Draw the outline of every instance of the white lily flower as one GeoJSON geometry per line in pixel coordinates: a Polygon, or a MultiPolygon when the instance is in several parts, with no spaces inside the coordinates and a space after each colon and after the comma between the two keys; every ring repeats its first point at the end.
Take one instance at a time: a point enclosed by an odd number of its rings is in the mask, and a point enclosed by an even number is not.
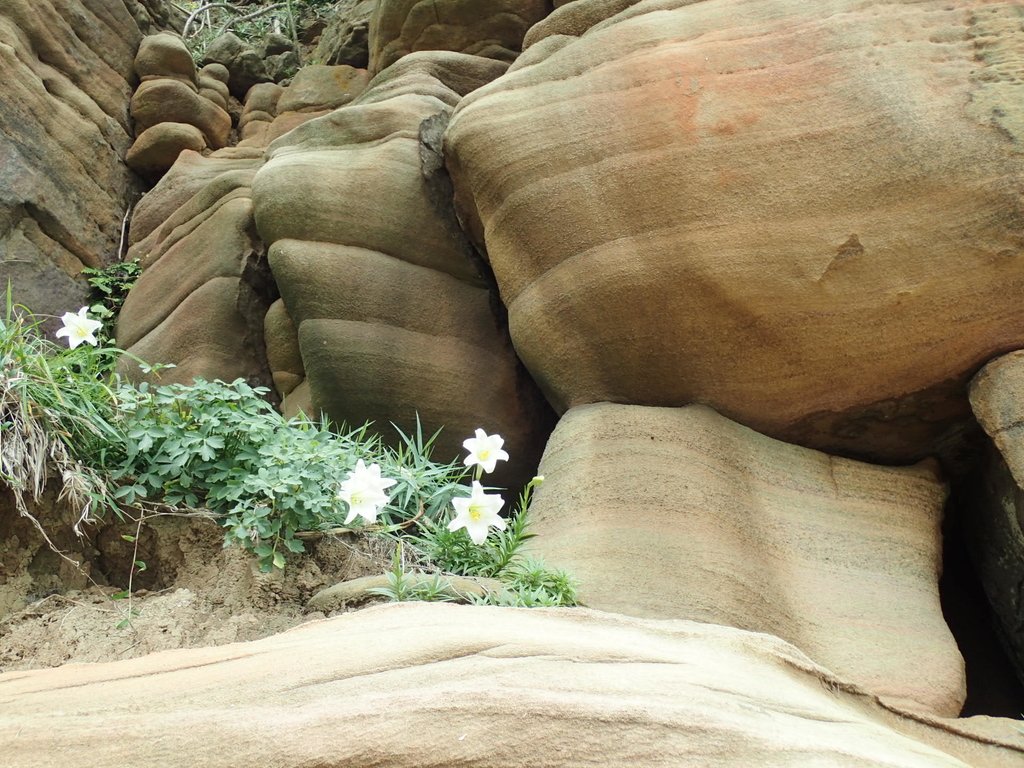
{"type": "Polygon", "coordinates": [[[488,535],[491,526],[501,530],[506,529],[506,522],[497,514],[504,503],[500,495],[494,494],[485,494],[483,486],[475,479],[472,484],[472,490],[470,498],[457,498],[452,500],[457,516],[447,525],[450,532],[464,527],[472,541],[478,545],[483,544],[488,535]]]}
{"type": "Polygon", "coordinates": [[[349,505],[349,513],[345,520],[346,525],[351,523],[358,516],[362,516],[367,523],[374,523],[381,507],[388,503],[390,497],[384,490],[397,482],[393,479],[382,477],[380,466],[375,463],[367,467],[361,458],[346,480],[342,482],[337,497],[349,505]]]}
{"type": "Polygon", "coordinates": [[[463,446],[470,454],[463,460],[466,466],[479,466],[485,472],[489,473],[494,471],[498,460],[509,460],[509,454],[502,449],[504,441],[500,435],[487,435],[483,429],[477,428],[475,432],[475,437],[465,440],[463,446]]]}
{"type": "Polygon", "coordinates": [[[94,334],[102,327],[102,322],[88,317],[88,307],[82,306],[77,314],[68,311],[61,318],[64,325],[56,333],[56,337],[66,337],[70,348],[74,349],[82,343],[87,343],[93,346],[97,345],[98,341],[94,334]]]}

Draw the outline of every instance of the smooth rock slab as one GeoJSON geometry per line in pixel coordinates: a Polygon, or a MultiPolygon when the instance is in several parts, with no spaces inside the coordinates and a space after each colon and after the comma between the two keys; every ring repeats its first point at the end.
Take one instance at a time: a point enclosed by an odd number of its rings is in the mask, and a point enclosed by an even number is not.
{"type": "Polygon", "coordinates": [[[958,715],[966,696],[963,660],[941,613],[938,591],[941,550],[940,524],[946,491],[931,463],[908,468],[873,466],[776,441],[733,422],[701,405],[678,409],[598,404],[571,409],[560,421],[547,446],[539,471],[547,478],[533,502],[535,540],[530,545],[548,561],[572,572],[582,583],[580,600],[591,607],[645,617],[690,619],[774,634],[794,644],[820,663],[873,692],[945,715],[958,715]]]}
{"type": "Polygon", "coordinates": [[[0,745],[8,768],[64,765],[71,753],[78,768],[130,765],[134,768],[237,768],[244,765],[291,766],[488,767],[624,766],[665,767],[830,766],[912,768],[1019,766],[1024,752],[1013,740],[1013,721],[982,718],[961,721],[930,718],[884,705],[809,660],[792,646],[770,636],[683,621],[646,621],[579,609],[529,610],[412,603],[384,606],[307,625],[257,642],[163,653],[112,664],[79,665],[0,676],[0,745]]]}

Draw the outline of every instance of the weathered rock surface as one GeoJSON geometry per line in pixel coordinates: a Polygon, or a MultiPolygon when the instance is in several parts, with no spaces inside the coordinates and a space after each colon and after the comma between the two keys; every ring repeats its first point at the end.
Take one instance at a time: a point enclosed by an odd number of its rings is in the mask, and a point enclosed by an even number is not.
{"type": "Polygon", "coordinates": [[[274,294],[265,271],[265,253],[253,226],[250,184],[263,155],[261,151],[231,149],[209,158],[187,150],[137,208],[133,220],[130,256],[141,260],[143,271],[122,307],[117,329],[117,343],[137,357],[153,363],[172,363],[178,367],[160,373],[162,382],[189,381],[196,376],[212,379],[259,378],[265,370],[262,333],[263,316],[274,294]]]}
{"type": "Polygon", "coordinates": [[[430,50],[448,50],[488,57],[508,62],[513,61],[521,49],[523,37],[532,25],[543,18],[551,9],[546,0],[462,0],[441,4],[428,0],[380,0],[370,22],[369,33],[369,67],[372,74],[378,73],[411,52],[430,50]]]}
{"type": "Polygon", "coordinates": [[[1013,735],[1013,721],[982,718],[943,721],[883,703],[808,659],[791,645],[765,635],[683,621],[645,621],[585,610],[524,610],[413,603],[381,607],[309,624],[264,640],[220,647],[166,652],[129,661],[6,674],[0,687],[0,745],[10,768],[51,766],[70,750],[81,768],[127,764],[141,768],[203,765],[212,768],[246,765],[444,766],[750,766],[826,765],[916,768],[1018,766],[1024,755],[1013,735]]]}
{"type": "Polygon", "coordinates": [[[539,471],[547,478],[533,502],[535,548],[545,559],[567,569],[582,581],[581,601],[591,607],[645,617],[689,619],[770,633],[793,643],[820,663],[873,692],[948,716],[959,714],[965,695],[963,661],[941,613],[938,591],[941,556],[940,524],[946,492],[932,465],[903,468],[873,466],[778,442],[733,422],[701,405],[677,409],[599,404],[572,408],[560,421],[547,446],[539,471]]]}
{"type": "Polygon", "coordinates": [[[133,57],[142,35],[132,10],[142,19],[151,19],[147,11],[132,0],[5,0],[0,6],[0,67],[5,85],[0,90],[0,284],[13,283],[14,298],[38,313],[60,314],[86,303],[83,283],[74,280],[83,266],[98,267],[117,259],[123,219],[138,184],[122,161],[131,141],[128,108],[131,91],[133,57]]]}
{"type": "MultiPolygon", "coordinates": [[[[271,144],[253,183],[256,225],[269,250],[270,263],[287,312],[296,330],[307,387],[300,389],[294,378],[294,363],[281,372],[294,393],[309,393],[309,403],[292,402],[290,408],[326,412],[336,423],[359,424],[370,419],[383,428],[391,421],[407,432],[415,430],[417,413],[428,433],[444,426],[437,456],[453,456],[461,451],[461,442],[479,426],[504,435],[520,469],[495,480],[498,484],[517,482],[532,473],[550,422],[550,411],[513,354],[498,307],[451,210],[450,188],[438,152],[445,119],[462,94],[501,74],[504,63],[445,51],[410,55],[374,80],[365,92],[343,108],[307,122],[271,144]]],[[[275,347],[283,350],[295,342],[284,334],[275,347]]],[[[278,101],[279,112],[288,98],[287,90],[278,101]]]]}
{"type": "Polygon", "coordinates": [[[368,34],[371,15],[378,5],[378,0],[342,0],[335,4],[331,17],[320,37],[313,55],[314,60],[327,65],[337,65],[344,64],[360,68],[367,68],[369,64],[368,34]]]}
{"type": "Polygon", "coordinates": [[[985,466],[971,496],[972,504],[963,522],[971,553],[989,601],[998,620],[998,633],[1020,680],[1024,684],[1024,428],[1024,352],[1017,351],[990,362],[971,382],[970,399],[976,417],[994,444],[985,457],[985,466]]]}
{"type": "Polygon", "coordinates": [[[190,124],[173,122],[161,122],[147,129],[140,134],[127,153],[125,160],[128,166],[143,176],[158,177],[169,169],[184,150],[191,150],[198,153],[207,148],[205,136],[201,130],[190,124]]]}
{"type": "Polygon", "coordinates": [[[216,77],[217,72],[199,77],[190,52],[179,36],[166,33],[143,37],[135,61],[135,70],[142,81],[131,100],[131,112],[137,137],[125,160],[133,170],[147,177],[158,178],[172,166],[180,153],[187,149],[198,152],[208,147],[216,149],[226,146],[232,126],[232,120],[226,109],[227,86],[216,77]]]}
{"type": "Polygon", "coordinates": [[[365,69],[358,69],[345,65],[333,66],[311,65],[303,68],[283,91],[277,105],[278,113],[293,111],[321,111],[333,109],[344,105],[364,91],[369,81],[368,75],[365,69]]]}
{"type": "Polygon", "coordinates": [[[992,355],[1024,345],[1024,278],[1019,189],[1024,173],[1024,87],[1018,75],[1024,44],[1016,3],[843,1],[825,6],[793,0],[729,3],[646,0],[599,21],[623,3],[576,2],[559,9],[563,32],[539,38],[499,80],[462,100],[447,132],[447,156],[465,221],[485,245],[505,303],[515,348],[558,410],[599,400],[671,407],[704,401],[750,427],[791,442],[888,461],[912,461],[945,446],[970,419],[963,384],[992,355]]]}
{"type": "Polygon", "coordinates": [[[229,32],[220,36],[210,43],[206,50],[203,61],[205,65],[213,63],[221,64],[229,71],[230,77],[228,83],[231,94],[241,101],[245,99],[246,94],[251,87],[257,83],[270,82],[272,79],[267,70],[262,57],[257,52],[234,33],[229,32]]]}

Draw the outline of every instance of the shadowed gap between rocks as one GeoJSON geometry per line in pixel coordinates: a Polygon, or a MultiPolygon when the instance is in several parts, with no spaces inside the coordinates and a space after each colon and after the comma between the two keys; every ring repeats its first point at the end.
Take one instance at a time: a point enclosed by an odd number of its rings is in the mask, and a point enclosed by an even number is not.
{"type": "Polygon", "coordinates": [[[943,571],[939,586],[943,614],[965,660],[967,677],[967,697],[961,716],[983,715],[1018,718],[1024,713],[1024,687],[999,640],[995,626],[996,619],[968,550],[966,523],[971,518],[973,493],[981,481],[981,468],[976,468],[965,475],[951,479],[951,492],[946,507],[943,529],[943,571]]]}

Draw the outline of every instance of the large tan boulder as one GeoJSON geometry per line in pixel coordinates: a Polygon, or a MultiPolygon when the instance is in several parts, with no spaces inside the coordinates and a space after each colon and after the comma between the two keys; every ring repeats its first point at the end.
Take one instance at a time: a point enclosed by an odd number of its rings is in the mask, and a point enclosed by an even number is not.
{"type": "Polygon", "coordinates": [[[551,10],[546,0],[452,0],[439,4],[431,0],[380,0],[369,22],[369,69],[375,75],[412,51],[447,50],[489,57],[508,62],[513,61],[521,49],[523,38],[530,26],[542,19],[551,10]]]}
{"type": "Polygon", "coordinates": [[[142,38],[134,62],[135,72],[141,81],[169,77],[195,84],[197,77],[196,67],[190,51],[179,36],[167,32],[163,32],[142,38]]]}
{"type": "MultiPolygon", "coordinates": [[[[438,152],[446,118],[462,94],[498,76],[507,67],[498,61],[445,52],[411,54],[379,76],[350,104],[300,125],[273,142],[253,183],[254,214],[288,316],[294,325],[305,381],[297,381],[284,336],[271,356],[282,397],[294,391],[310,400],[291,407],[324,411],[335,422],[357,425],[371,420],[387,435],[393,422],[408,434],[416,429],[417,416],[428,434],[444,427],[435,455],[446,460],[461,452],[461,442],[479,427],[502,435],[516,461],[514,470],[498,474],[497,485],[513,485],[532,475],[551,421],[550,410],[514,355],[504,324],[504,318],[471,246],[459,228],[452,209],[450,187],[438,152]]],[[[282,110],[289,95],[286,89],[276,107],[282,110]]]]}
{"type": "Polygon", "coordinates": [[[964,666],[956,644],[943,619],[938,592],[941,557],[941,516],[947,490],[930,463],[908,468],[874,466],[791,445],[760,435],[700,405],[677,409],[598,404],[571,409],[559,423],[548,444],[539,471],[547,478],[533,502],[535,540],[530,544],[547,560],[573,572],[582,583],[581,601],[592,607],[645,617],[690,619],[769,633],[793,643],[817,661],[871,691],[946,716],[958,715],[965,698],[964,666]]]}
{"type": "Polygon", "coordinates": [[[232,123],[229,113],[209,99],[199,94],[197,86],[169,77],[142,82],[131,100],[131,111],[138,134],[159,123],[172,122],[192,124],[203,132],[208,145],[215,149],[226,146],[232,123]]]}
{"type": "Polygon", "coordinates": [[[6,674],[0,690],[0,745],[9,768],[42,768],[73,754],[79,768],[119,765],[147,768],[328,765],[409,767],[447,766],[523,768],[593,766],[736,768],[743,766],[821,766],[916,768],[1000,768],[1020,765],[1024,755],[1013,721],[990,718],[945,721],[881,701],[807,658],[793,646],[766,635],[684,621],[639,620],[587,610],[533,610],[408,603],[379,607],[309,624],[263,640],[217,647],[165,652],[131,660],[6,674]]]}
{"type": "Polygon", "coordinates": [[[71,0],[4,0],[0,5],[0,65],[4,87],[0,88],[0,286],[12,283],[14,299],[38,313],[58,315],[86,303],[85,283],[75,279],[83,267],[100,267],[118,259],[123,219],[131,198],[139,191],[138,182],[123,161],[131,141],[127,108],[131,93],[133,56],[142,36],[136,19],[124,3],[71,0]]]}
{"type": "Polygon", "coordinates": [[[612,401],[665,407],[704,401],[746,425],[790,442],[890,461],[916,460],[950,442],[970,417],[963,385],[980,363],[999,351],[1024,345],[1019,190],[1024,174],[1024,90],[1011,65],[1024,51],[1017,4],[967,0],[915,2],[747,0],[732,3],[647,0],[635,4],[575,2],[556,11],[565,20],[608,6],[618,15],[597,14],[569,32],[539,37],[503,78],[468,95],[457,108],[447,135],[447,157],[465,221],[485,247],[505,302],[515,348],[559,411],[587,402],[612,401]]]}
{"type": "Polygon", "coordinates": [[[147,129],[140,134],[126,155],[125,160],[128,166],[141,175],[148,177],[159,177],[171,167],[183,151],[188,150],[199,152],[207,148],[206,140],[202,132],[194,126],[186,123],[162,122],[147,129]]]}

